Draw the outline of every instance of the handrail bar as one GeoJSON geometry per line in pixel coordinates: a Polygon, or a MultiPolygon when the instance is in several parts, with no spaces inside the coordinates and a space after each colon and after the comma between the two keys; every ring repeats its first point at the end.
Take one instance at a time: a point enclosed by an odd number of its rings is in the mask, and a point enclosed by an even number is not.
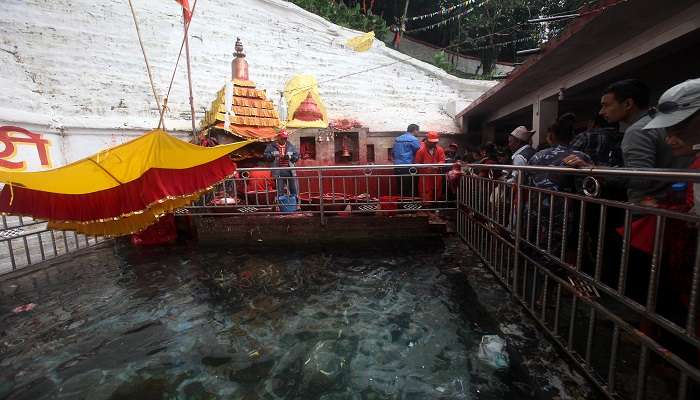
{"type": "MultiPolygon", "coordinates": [[[[665,179],[687,180],[700,182],[700,172],[684,169],[661,169],[645,168],[641,169],[619,168],[603,168],[599,167],[585,168],[575,168],[540,166],[522,166],[491,164],[462,164],[462,169],[479,169],[535,172],[564,173],[580,175],[615,175],[629,177],[641,177],[665,179]]],[[[446,163],[444,164],[388,164],[346,165],[312,166],[238,168],[239,171],[259,171],[292,170],[300,171],[357,170],[389,169],[400,168],[423,168],[448,167],[453,164],[446,163]]]]}
{"type": "MultiPolygon", "coordinates": [[[[558,191],[526,185],[522,186],[531,192],[547,194],[548,195],[553,194],[558,197],[588,202],[593,204],[602,205],[627,209],[631,211],[636,212],[661,216],[668,218],[679,219],[685,220],[689,222],[700,222],[700,215],[698,215],[662,208],[640,205],[632,203],[594,197],[589,197],[581,194],[558,191]]],[[[501,185],[508,186],[513,190],[517,187],[516,183],[508,182],[502,182],[501,185]]],[[[472,177],[478,180],[488,182],[493,179],[477,176],[472,177]]]]}

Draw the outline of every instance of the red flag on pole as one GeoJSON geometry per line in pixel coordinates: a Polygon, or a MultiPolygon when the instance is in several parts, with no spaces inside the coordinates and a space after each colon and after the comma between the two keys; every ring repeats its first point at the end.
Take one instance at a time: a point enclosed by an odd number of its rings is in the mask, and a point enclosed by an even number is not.
{"type": "Polygon", "coordinates": [[[189,0],[176,0],[178,3],[182,5],[184,14],[185,22],[185,23],[189,23],[191,19],[192,16],[189,4],[189,0]]]}

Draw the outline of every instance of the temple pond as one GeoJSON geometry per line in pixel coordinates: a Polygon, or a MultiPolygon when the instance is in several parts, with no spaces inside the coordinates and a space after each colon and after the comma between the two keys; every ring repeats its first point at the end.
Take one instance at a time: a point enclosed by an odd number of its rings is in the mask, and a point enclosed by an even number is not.
{"type": "Polygon", "coordinates": [[[0,282],[0,399],[477,399],[521,399],[590,398],[594,396],[582,379],[568,368],[501,289],[460,242],[450,240],[407,246],[302,252],[286,249],[240,254],[234,249],[181,247],[138,249],[109,245],[58,262],[53,266],[0,282]],[[496,369],[477,355],[483,335],[498,335],[508,341],[509,365],[496,369]],[[27,303],[37,304],[33,311],[14,314],[12,308],[27,303]]]}

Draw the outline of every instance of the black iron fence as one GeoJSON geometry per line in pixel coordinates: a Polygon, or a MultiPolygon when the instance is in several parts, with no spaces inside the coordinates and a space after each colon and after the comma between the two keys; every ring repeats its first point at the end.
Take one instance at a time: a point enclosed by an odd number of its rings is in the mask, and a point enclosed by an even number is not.
{"type": "Polygon", "coordinates": [[[616,169],[575,170],[563,168],[494,166],[477,167],[511,175],[511,180],[497,180],[469,173],[462,178],[458,195],[458,233],[561,349],[611,398],[639,399],[650,398],[697,399],[700,380],[700,325],[698,321],[698,284],[700,272],[699,217],[693,213],[674,211],[674,207],[645,207],[599,198],[601,182],[614,181],[624,190],[626,178],[680,182],[700,182],[700,174],[682,171],[635,171],[616,169]],[[563,192],[527,186],[526,176],[545,173],[568,177],[578,183],[579,191],[563,192]]]}

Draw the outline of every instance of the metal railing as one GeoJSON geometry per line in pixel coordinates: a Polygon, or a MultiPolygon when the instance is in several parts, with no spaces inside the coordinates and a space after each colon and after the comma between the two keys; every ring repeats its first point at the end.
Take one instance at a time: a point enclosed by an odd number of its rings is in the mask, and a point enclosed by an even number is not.
{"type": "Polygon", "coordinates": [[[323,222],[326,216],[342,214],[389,214],[456,209],[456,191],[452,190],[445,177],[445,173],[451,166],[443,164],[414,164],[410,165],[360,165],[281,168],[242,168],[237,170],[237,176],[219,183],[192,205],[186,208],[187,213],[197,215],[271,215],[297,212],[319,216],[323,222]],[[285,195],[291,185],[296,186],[296,206],[284,204],[285,195]],[[294,177],[274,177],[274,175],[293,172],[294,177]]]}
{"type": "MultiPolygon", "coordinates": [[[[700,384],[700,332],[698,301],[700,276],[700,216],[663,208],[650,208],[598,197],[606,180],[626,178],[700,182],[700,174],[687,171],[604,169],[575,170],[567,168],[470,165],[455,186],[445,176],[451,165],[435,164],[431,165],[376,165],[238,169],[238,176],[220,183],[183,212],[196,215],[275,215],[301,212],[321,219],[338,214],[390,214],[457,209],[457,233],[577,367],[610,398],[642,399],[661,383],[668,385],[663,398],[689,400],[700,384]],[[528,175],[551,174],[575,180],[577,190],[570,192],[553,191],[526,185],[528,175]],[[296,185],[299,203],[292,206],[280,199],[277,189],[296,185]],[[284,171],[295,171],[296,177],[276,178],[271,175],[284,171]],[[515,179],[501,180],[494,176],[516,172],[515,179]]],[[[3,217],[0,232],[0,274],[96,244],[104,239],[48,230],[45,222],[16,217],[3,217]]]]}
{"type": "Polygon", "coordinates": [[[102,237],[88,236],[71,231],[58,231],[47,229],[46,221],[35,220],[29,217],[11,216],[2,215],[0,219],[0,276],[23,268],[95,245],[106,239],[102,237]]]}
{"type": "Polygon", "coordinates": [[[461,180],[458,195],[458,233],[551,338],[609,398],[644,399],[650,390],[663,391],[653,398],[689,399],[696,394],[700,383],[700,345],[698,317],[698,289],[700,274],[700,218],[696,215],[670,209],[646,207],[598,198],[602,182],[620,177],[681,182],[700,182],[700,174],[687,171],[603,169],[574,170],[566,168],[470,165],[481,170],[516,172],[511,180],[495,180],[468,173],[461,180]],[[580,190],[569,193],[527,186],[525,175],[553,174],[573,180],[580,190]],[[586,195],[575,194],[582,190],[586,195]]]}

